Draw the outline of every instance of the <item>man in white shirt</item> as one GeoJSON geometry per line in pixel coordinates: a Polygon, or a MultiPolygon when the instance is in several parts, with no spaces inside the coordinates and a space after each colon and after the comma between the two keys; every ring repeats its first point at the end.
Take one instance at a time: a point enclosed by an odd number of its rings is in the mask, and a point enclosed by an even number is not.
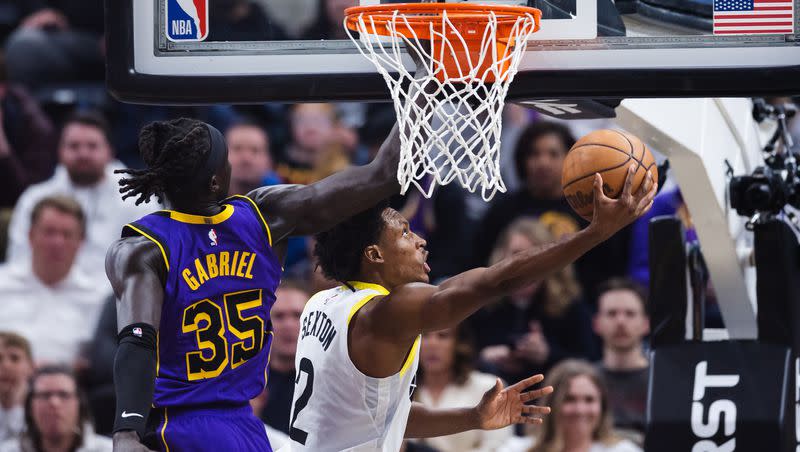
{"type": "Polygon", "coordinates": [[[3,314],[0,318],[0,330],[15,332],[27,338],[32,344],[34,360],[37,364],[58,362],[79,365],[80,349],[83,342],[89,340],[101,308],[103,299],[110,293],[107,284],[98,283],[104,279],[101,266],[93,275],[88,275],[74,265],[76,256],[85,238],[86,221],[80,206],[75,200],[61,196],[51,196],[41,200],[32,208],[28,237],[31,259],[15,260],[0,266],[0,291],[3,295],[3,314]]]}
{"type": "Polygon", "coordinates": [[[85,112],[74,115],[65,122],[59,142],[59,165],[51,178],[43,182],[29,187],[20,197],[15,207],[9,229],[8,261],[13,262],[29,258],[28,235],[31,211],[36,202],[49,195],[69,195],[80,203],[86,218],[86,241],[78,257],[78,266],[86,272],[103,272],[106,250],[113,241],[119,238],[123,225],[140,217],[154,209],[153,205],[136,206],[133,199],[123,201],[119,191],[118,181],[121,176],[114,174],[114,169],[123,168],[122,164],[114,159],[109,137],[108,125],[104,118],[97,114],[85,112]]]}

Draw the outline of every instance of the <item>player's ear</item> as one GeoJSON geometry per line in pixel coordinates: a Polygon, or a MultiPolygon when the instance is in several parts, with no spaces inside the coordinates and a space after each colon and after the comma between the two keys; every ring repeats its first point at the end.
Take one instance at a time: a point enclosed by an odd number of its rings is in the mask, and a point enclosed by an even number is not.
{"type": "Polygon", "coordinates": [[[370,263],[383,263],[384,261],[379,245],[371,245],[366,247],[364,251],[364,255],[370,263]]]}
{"type": "Polygon", "coordinates": [[[211,193],[217,193],[220,191],[221,187],[218,176],[216,175],[212,175],[209,186],[211,193]]]}

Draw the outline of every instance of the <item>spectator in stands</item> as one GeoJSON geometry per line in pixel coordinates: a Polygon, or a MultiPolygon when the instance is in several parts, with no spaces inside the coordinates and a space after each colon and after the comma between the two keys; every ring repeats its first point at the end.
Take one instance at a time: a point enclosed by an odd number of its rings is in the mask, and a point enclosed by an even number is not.
{"type": "Polygon", "coordinates": [[[317,9],[317,18],[303,34],[302,39],[306,40],[333,39],[349,39],[342,25],[344,17],[344,10],[349,7],[358,6],[358,0],[319,0],[319,5],[317,9]]]}
{"type": "Polygon", "coordinates": [[[305,286],[292,280],[283,280],[276,291],[276,300],[271,312],[271,319],[274,330],[274,336],[269,366],[270,372],[266,390],[267,396],[265,407],[260,414],[266,424],[285,433],[289,433],[289,420],[295,381],[295,357],[298,336],[300,331],[300,318],[306,303],[311,296],[305,286]]]}
{"type": "MultiPolygon", "coordinates": [[[[567,126],[560,123],[537,120],[520,133],[514,153],[515,166],[520,182],[520,189],[504,196],[497,197],[479,225],[475,236],[473,266],[485,266],[491,250],[501,232],[514,220],[522,216],[533,217],[549,227],[555,238],[575,232],[589,224],[575,213],[564,198],[561,183],[563,163],[567,153],[576,141],[567,126]]],[[[614,276],[625,276],[627,271],[628,245],[631,230],[627,226],[610,239],[587,253],[575,263],[576,274],[589,300],[594,300],[593,295],[598,284],[614,276]]]]}
{"type": "MultiPolygon", "coordinates": [[[[577,357],[592,359],[596,356],[596,344],[591,329],[591,312],[580,297],[581,291],[571,267],[567,266],[550,277],[517,291],[500,303],[483,309],[471,317],[479,347],[482,368],[508,381],[516,381],[525,376],[542,373],[564,358],[577,357]]],[[[492,264],[516,253],[538,245],[551,243],[554,239],[547,227],[535,220],[522,218],[516,221],[503,233],[490,259],[492,264]]]]}
{"type": "Polygon", "coordinates": [[[281,182],[273,170],[273,161],[270,151],[270,145],[268,136],[265,130],[255,123],[249,122],[239,122],[227,129],[225,136],[228,147],[228,158],[231,166],[230,187],[229,194],[246,194],[262,185],[273,185],[281,182]]]}
{"type": "Polygon", "coordinates": [[[103,0],[28,0],[18,3],[27,14],[6,42],[5,50],[10,81],[25,84],[33,89],[52,83],[92,81],[102,82],[104,75],[103,40],[104,16],[103,0]]]}
{"type": "MultiPolygon", "coordinates": [[[[497,377],[474,370],[474,351],[472,342],[469,337],[469,326],[463,322],[458,328],[428,333],[423,336],[420,351],[420,371],[417,378],[417,388],[414,394],[417,401],[429,407],[437,409],[458,408],[473,406],[479,403],[485,392],[496,384],[497,377]]],[[[488,431],[474,430],[452,435],[421,440],[420,442],[443,452],[494,451],[513,435],[513,427],[510,426],[502,429],[488,431]]]]}
{"type": "Polygon", "coordinates": [[[0,267],[0,291],[3,295],[3,313],[0,317],[0,330],[14,331],[31,340],[34,358],[37,363],[54,362],[78,365],[82,343],[89,339],[103,300],[111,291],[106,284],[97,284],[103,274],[96,270],[93,278],[74,265],[77,252],[84,240],[86,229],[86,220],[80,205],[73,199],[62,196],[50,196],[40,200],[33,206],[29,222],[28,240],[31,256],[30,260],[15,260],[0,267]]]}
{"type": "Polygon", "coordinates": [[[291,140],[277,169],[279,176],[288,183],[310,184],[346,167],[349,163],[339,138],[337,113],[333,104],[298,104],[291,107],[290,118],[291,140]]]}
{"type": "Polygon", "coordinates": [[[59,146],[59,156],[60,166],[49,180],[29,187],[21,196],[14,211],[9,229],[9,245],[7,257],[10,261],[26,260],[29,256],[28,237],[30,214],[35,204],[44,197],[55,194],[68,195],[76,199],[82,207],[86,220],[85,243],[78,256],[78,266],[90,275],[102,275],[107,247],[120,236],[122,226],[154,210],[155,203],[136,207],[134,198],[123,201],[119,191],[118,181],[121,176],[112,173],[122,165],[115,161],[109,139],[107,123],[103,117],[94,113],[86,112],[76,114],[66,121],[62,131],[59,146]]]}
{"type": "Polygon", "coordinates": [[[12,208],[23,191],[31,184],[42,182],[51,176],[57,162],[56,144],[57,138],[55,129],[51,121],[42,111],[36,101],[22,85],[6,83],[3,79],[0,83],[0,208],[12,208]]]}
{"type": "Polygon", "coordinates": [[[536,436],[519,439],[515,438],[505,445],[504,452],[553,452],[557,451],[582,452],[641,452],[640,448],[628,440],[620,439],[612,429],[613,421],[605,384],[598,370],[588,362],[570,359],[564,361],[553,368],[543,384],[553,386],[554,391],[541,400],[541,404],[551,406],[551,415],[543,417],[543,423],[536,431],[536,436]]]}
{"type": "Polygon", "coordinates": [[[36,371],[31,381],[31,389],[27,396],[25,404],[26,431],[20,439],[8,441],[0,445],[0,452],[25,452],[30,451],[53,452],[67,451],[84,452],[112,452],[112,440],[96,434],[91,427],[90,416],[85,398],[79,388],[74,374],[67,368],[55,366],[47,366],[36,371]]]}
{"type": "Polygon", "coordinates": [[[278,23],[272,20],[265,10],[256,2],[249,0],[215,0],[208,3],[209,31],[207,41],[270,41],[287,39],[286,33],[278,23]]]}
{"type": "Polygon", "coordinates": [[[603,352],[599,368],[607,383],[609,400],[614,415],[615,425],[618,429],[632,430],[635,439],[641,442],[645,426],[645,415],[648,385],[649,361],[643,351],[643,340],[649,332],[649,321],[646,308],[646,298],[643,289],[628,279],[613,279],[601,286],[598,302],[598,311],[594,319],[594,330],[602,338],[603,352]]]}
{"type": "Polygon", "coordinates": [[[24,337],[14,333],[0,331],[0,442],[19,437],[24,430],[25,423],[24,416],[24,404],[25,396],[28,390],[28,380],[31,376],[34,369],[30,345],[24,337]]]}
{"type": "Polygon", "coordinates": [[[104,301],[88,352],[88,360],[89,368],[82,378],[87,388],[87,399],[90,410],[93,414],[95,432],[110,436],[112,432],[115,413],[115,395],[113,377],[113,366],[118,344],[118,331],[116,317],[116,298],[112,293],[104,301]]]}

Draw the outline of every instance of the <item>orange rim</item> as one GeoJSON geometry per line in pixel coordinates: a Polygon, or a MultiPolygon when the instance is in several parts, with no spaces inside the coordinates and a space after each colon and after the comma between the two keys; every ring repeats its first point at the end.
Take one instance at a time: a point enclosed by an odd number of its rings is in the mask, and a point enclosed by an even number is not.
{"type": "Polygon", "coordinates": [[[417,32],[424,31],[422,27],[427,27],[433,22],[438,22],[446,10],[450,20],[455,24],[487,23],[489,13],[494,13],[497,18],[498,25],[509,25],[515,23],[521,18],[529,15],[534,18],[535,26],[534,31],[538,31],[540,27],[541,10],[535,8],[523,6],[497,5],[487,5],[463,3],[400,3],[353,7],[345,9],[346,25],[351,31],[359,31],[357,26],[358,16],[368,16],[373,24],[381,26],[374,31],[382,35],[389,35],[388,29],[383,26],[394,20],[394,15],[396,11],[404,16],[404,20],[417,32]]]}

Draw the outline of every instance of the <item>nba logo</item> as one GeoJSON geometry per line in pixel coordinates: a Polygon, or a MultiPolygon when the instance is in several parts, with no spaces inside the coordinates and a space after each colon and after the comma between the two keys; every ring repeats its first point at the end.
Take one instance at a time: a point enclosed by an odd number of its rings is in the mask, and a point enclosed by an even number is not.
{"type": "Polygon", "coordinates": [[[185,41],[204,41],[208,35],[208,0],[166,0],[166,34],[169,40],[178,42],[185,41]]]}

